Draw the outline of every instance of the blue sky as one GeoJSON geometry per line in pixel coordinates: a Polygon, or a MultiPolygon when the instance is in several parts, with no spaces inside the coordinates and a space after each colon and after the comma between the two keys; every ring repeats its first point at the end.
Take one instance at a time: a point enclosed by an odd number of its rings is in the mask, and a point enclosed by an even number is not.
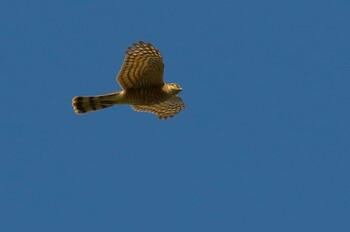
{"type": "Polygon", "coordinates": [[[0,126],[0,231],[154,231],[350,231],[350,122],[350,31],[350,2],[338,0],[248,1],[0,1],[0,49],[0,95],[2,104],[0,126]],[[187,108],[171,120],[159,121],[154,115],[134,112],[127,106],[120,106],[81,116],[75,115],[71,105],[72,96],[109,93],[119,89],[115,79],[124,58],[125,48],[140,40],[153,43],[163,54],[165,66],[165,81],[179,83],[183,88],[181,95],[187,108]]]}

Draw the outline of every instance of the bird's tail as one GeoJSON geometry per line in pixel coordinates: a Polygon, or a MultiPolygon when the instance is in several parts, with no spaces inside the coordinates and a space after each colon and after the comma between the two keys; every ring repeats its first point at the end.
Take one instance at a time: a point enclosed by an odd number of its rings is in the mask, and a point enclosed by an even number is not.
{"type": "Polygon", "coordinates": [[[120,104],[120,98],[121,100],[120,92],[116,92],[116,93],[94,96],[78,96],[73,98],[72,103],[74,109],[77,114],[82,114],[106,108],[111,106],[115,104],[120,104]]]}

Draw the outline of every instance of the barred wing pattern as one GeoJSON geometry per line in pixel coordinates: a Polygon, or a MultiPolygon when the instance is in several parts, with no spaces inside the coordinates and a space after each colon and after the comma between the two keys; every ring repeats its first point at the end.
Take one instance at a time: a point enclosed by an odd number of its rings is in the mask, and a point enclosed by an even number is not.
{"type": "Polygon", "coordinates": [[[163,64],[161,52],[155,48],[154,48],[152,44],[140,41],[139,44],[135,43],[132,45],[135,47],[129,47],[126,53],[126,57],[123,64],[121,69],[117,77],[117,80],[121,87],[126,90],[129,89],[146,88],[164,84],[163,79],[164,64],[163,64]]]}
{"type": "Polygon", "coordinates": [[[157,115],[159,119],[167,119],[168,117],[172,118],[175,114],[179,113],[181,110],[185,108],[185,105],[182,100],[179,96],[174,96],[161,103],[152,105],[132,105],[132,107],[135,111],[152,113],[153,114],[157,115]]]}

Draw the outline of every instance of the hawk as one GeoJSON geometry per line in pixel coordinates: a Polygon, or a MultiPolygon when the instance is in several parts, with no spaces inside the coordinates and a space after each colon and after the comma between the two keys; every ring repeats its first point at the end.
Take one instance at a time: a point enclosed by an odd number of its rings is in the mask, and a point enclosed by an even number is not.
{"type": "Polygon", "coordinates": [[[120,71],[116,78],[122,89],[123,90],[108,94],[93,96],[78,96],[73,98],[72,103],[74,109],[77,114],[82,114],[106,108],[115,105],[126,104],[131,105],[133,110],[141,112],[146,112],[154,114],[160,119],[164,119],[171,118],[185,108],[185,104],[177,94],[183,90],[178,84],[170,83],[167,84],[163,82],[164,65],[162,60],[162,56],[159,50],[155,48],[152,44],[139,41],[139,43],[133,43],[133,47],[129,47],[126,52],[126,56],[120,71]]]}

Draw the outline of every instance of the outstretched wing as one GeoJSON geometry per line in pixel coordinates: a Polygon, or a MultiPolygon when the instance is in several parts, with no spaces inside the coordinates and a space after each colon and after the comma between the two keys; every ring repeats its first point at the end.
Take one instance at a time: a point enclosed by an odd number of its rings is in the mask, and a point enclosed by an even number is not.
{"type": "Polygon", "coordinates": [[[154,48],[152,44],[140,41],[138,44],[134,43],[134,47],[129,47],[126,53],[126,57],[119,73],[117,76],[117,80],[120,85],[123,89],[130,89],[145,88],[164,84],[163,79],[164,64],[163,64],[161,52],[155,48],[154,48]]]}
{"type": "Polygon", "coordinates": [[[157,115],[159,119],[167,119],[168,117],[172,118],[175,114],[179,113],[181,110],[185,108],[185,104],[179,96],[174,96],[169,99],[161,103],[152,105],[132,105],[132,107],[135,111],[152,113],[153,114],[157,115]]]}

